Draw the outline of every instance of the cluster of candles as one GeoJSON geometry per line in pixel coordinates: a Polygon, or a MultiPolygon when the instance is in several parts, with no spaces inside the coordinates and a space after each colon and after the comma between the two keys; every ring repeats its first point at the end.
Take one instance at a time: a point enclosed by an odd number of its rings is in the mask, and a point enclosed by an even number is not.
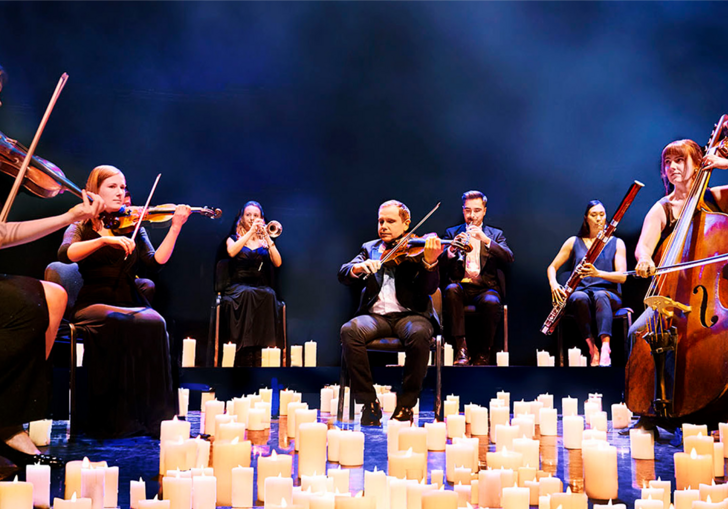
{"type": "MultiPolygon", "coordinates": [[[[290,367],[316,367],[317,363],[317,343],[312,340],[301,345],[292,345],[290,348],[290,367]]],[[[280,348],[275,347],[263,348],[261,354],[261,367],[281,367],[282,363],[282,352],[280,348]]],[[[183,340],[182,360],[182,367],[195,367],[196,340],[191,338],[187,338],[183,340]]],[[[235,358],[237,349],[237,345],[233,343],[225,343],[223,347],[222,367],[233,367],[235,363],[235,358]]]]}
{"type": "MultiPolygon", "coordinates": [[[[563,443],[566,449],[581,450],[585,493],[573,493],[542,467],[550,461],[540,455],[536,426],[542,436],[557,436],[558,417],[552,394],[542,394],[532,401],[510,401],[510,393],[500,391],[485,407],[473,404],[465,405],[461,414],[459,396],[449,395],[444,403],[445,422],[427,423],[422,427],[389,419],[387,426],[388,475],[382,471],[364,472],[364,491],[353,497],[349,486],[349,468],[364,465],[365,438],[362,432],[329,427],[318,421],[319,412],[301,401],[301,394],[290,390],[279,391],[279,415],[287,421],[278,431],[294,441],[301,486],[294,487],[292,453],[257,457],[257,499],[269,508],[320,509],[450,509],[472,505],[510,509],[526,509],[531,505],[544,509],[587,509],[588,499],[612,500],[618,497],[617,449],[607,442],[607,413],[602,410],[601,394],[591,394],[583,404],[584,414],[578,414],[578,399],[567,397],[561,400],[563,443]],[[428,451],[445,451],[445,469],[427,472],[428,451]],[[486,453],[487,469],[480,469],[479,450],[481,439],[495,444],[495,450],[486,453]],[[327,468],[327,462],[340,464],[338,468],[327,468]],[[453,490],[443,490],[446,483],[452,484],[453,490]],[[466,436],[466,426],[470,424],[470,437],[466,436]]],[[[130,482],[131,509],[160,508],[211,509],[217,506],[252,507],[254,503],[253,447],[246,432],[270,428],[272,389],[267,389],[226,402],[205,398],[200,431],[211,436],[211,441],[191,437],[190,422],[175,419],[162,422],[160,437],[160,466],[163,500],[147,500],[143,480],[130,482]]],[[[635,503],[635,509],[666,509],[672,503],[675,509],[728,509],[728,485],[715,485],[714,478],[724,476],[724,458],[728,456],[728,424],[720,424],[720,442],[715,443],[706,426],[684,424],[684,452],[675,453],[675,492],[670,481],[650,480],[635,503]]],[[[65,499],[54,499],[54,508],[92,508],[117,507],[119,468],[86,459],[66,464],[65,499]]],[[[27,467],[26,482],[0,482],[0,509],[50,508],[50,467],[37,465],[27,467]]],[[[630,431],[630,452],[633,459],[654,459],[653,434],[635,429],[630,431]]],[[[320,413],[335,412],[340,388],[334,384],[320,389],[320,413]]],[[[632,416],[624,404],[611,405],[612,428],[627,428],[632,416]]],[[[385,412],[396,407],[396,396],[387,385],[375,387],[385,412]]],[[[37,423],[32,434],[41,441],[47,437],[47,429],[37,423]]],[[[610,504],[595,509],[626,509],[623,504],[610,504]]]]}

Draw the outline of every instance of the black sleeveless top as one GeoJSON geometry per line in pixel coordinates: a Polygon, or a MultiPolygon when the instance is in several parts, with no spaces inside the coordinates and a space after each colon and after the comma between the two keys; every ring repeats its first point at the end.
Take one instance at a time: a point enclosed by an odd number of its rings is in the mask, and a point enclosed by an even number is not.
{"type": "MultiPolygon", "coordinates": [[[[612,273],[615,269],[614,262],[616,254],[617,241],[617,237],[612,237],[606,245],[593,265],[599,270],[612,273]]],[[[592,289],[596,290],[600,289],[607,290],[621,296],[621,284],[610,282],[604,279],[595,277],[586,277],[581,279],[576,290],[592,289]]],[[[578,262],[582,260],[587,253],[588,249],[582,238],[576,237],[574,242],[570,259],[570,264],[572,272],[578,262]]]]}
{"type": "MultiPolygon", "coordinates": [[[[660,234],[660,238],[656,247],[655,252],[660,248],[665,240],[673,231],[678,219],[674,215],[667,196],[665,196],[657,202],[662,206],[667,219],[665,227],[660,234]]],[[[710,210],[718,212],[725,212],[720,209],[709,187],[704,194],[704,201],[710,210]]]]}

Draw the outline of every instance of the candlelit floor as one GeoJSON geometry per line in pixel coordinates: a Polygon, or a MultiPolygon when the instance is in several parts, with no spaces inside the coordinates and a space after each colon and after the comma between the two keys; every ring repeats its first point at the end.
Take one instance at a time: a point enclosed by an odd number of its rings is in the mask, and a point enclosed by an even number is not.
{"type": "MultiPolygon", "coordinates": [[[[55,421],[53,427],[51,445],[47,448],[49,453],[61,456],[68,460],[82,459],[85,455],[94,461],[105,460],[111,465],[119,466],[120,473],[119,488],[119,506],[127,509],[129,502],[129,488],[130,480],[145,479],[148,499],[158,493],[160,485],[158,474],[158,441],[146,437],[101,441],[80,437],[70,439],[67,433],[69,421],[55,421]]],[[[660,477],[664,480],[672,480],[674,490],[673,453],[679,450],[668,442],[674,436],[663,431],[655,447],[655,460],[632,460],[630,454],[629,437],[620,435],[612,429],[610,421],[607,441],[618,448],[619,492],[620,501],[633,508],[635,498],[639,498],[643,482],[660,477]]],[[[583,491],[581,450],[565,450],[559,437],[540,437],[542,469],[560,478],[575,491],[583,491]]],[[[350,468],[350,489],[354,494],[363,489],[364,470],[387,470],[386,415],[382,427],[361,427],[357,424],[340,424],[344,427],[363,430],[365,437],[365,462],[362,468],[350,468]]],[[[286,429],[286,417],[273,420],[271,429],[265,432],[249,432],[248,438],[254,443],[252,465],[255,466],[258,455],[268,455],[273,448],[279,453],[293,454],[293,443],[279,433],[279,428],[286,429]]],[[[445,469],[445,452],[429,452],[428,457],[428,471],[435,469],[445,469]]],[[[52,478],[51,497],[62,497],[63,470],[53,472],[52,478]]],[[[7,466],[0,457],[0,477],[9,478],[17,473],[22,481],[25,473],[7,466]]],[[[192,425],[192,434],[196,435],[199,429],[200,413],[194,410],[188,417],[192,425]]],[[[487,437],[481,437],[481,468],[485,462],[485,453],[489,450],[494,450],[494,445],[488,444],[487,437]]],[[[426,411],[419,414],[418,425],[433,421],[433,411],[426,411]]],[[[319,420],[334,425],[334,418],[324,413],[319,420]]],[[[339,468],[337,464],[329,463],[328,468],[339,468]]],[[[296,476],[296,461],[294,461],[294,480],[296,476]]],[[[559,434],[562,424],[559,420],[559,434]]]]}

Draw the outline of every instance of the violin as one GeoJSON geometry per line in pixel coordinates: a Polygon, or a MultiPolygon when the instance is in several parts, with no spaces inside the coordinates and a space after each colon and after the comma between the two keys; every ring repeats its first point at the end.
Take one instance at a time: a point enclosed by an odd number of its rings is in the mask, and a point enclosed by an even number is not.
{"type": "MultiPolygon", "coordinates": [[[[117,213],[108,213],[102,214],[102,219],[105,228],[109,229],[117,233],[131,233],[141,219],[142,225],[150,225],[154,227],[164,227],[169,226],[176,209],[177,205],[173,204],[166,204],[158,206],[149,207],[142,219],[141,214],[144,207],[140,206],[134,206],[122,207],[117,213]]],[[[219,208],[197,207],[191,207],[191,212],[200,214],[211,219],[216,219],[222,216],[222,212],[219,208]]]]}
{"type": "MultiPolygon", "coordinates": [[[[387,267],[394,267],[405,261],[410,261],[417,262],[421,260],[424,254],[425,244],[427,239],[436,235],[433,233],[420,237],[412,235],[405,243],[398,243],[393,247],[384,251],[381,256],[382,266],[387,267]]],[[[462,243],[457,240],[446,240],[441,240],[441,244],[445,247],[451,246],[460,252],[468,253],[474,249],[471,245],[462,243]]]]}
{"type": "MultiPolygon", "coordinates": [[[[24,177],[23,186],[27,191],[41,198],[53,198],[67,189],[80,198],[82,197],[81,191],[77,186],[67,179],[61,169],[52,163],[38,156],[33,155],[24,177]]],[[[17,141],[12,140],[0,131],[0,172],[10,176],[16,179],[29,150],[17,141]]]]}

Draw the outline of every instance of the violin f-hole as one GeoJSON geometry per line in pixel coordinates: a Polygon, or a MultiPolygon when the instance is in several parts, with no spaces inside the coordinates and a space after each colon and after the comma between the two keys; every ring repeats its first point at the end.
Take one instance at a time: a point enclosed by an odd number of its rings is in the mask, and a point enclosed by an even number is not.
{"type": "Polygon", "coordinates": [[[702,285],[698,285],[693,289],[693,294],[698,294],[702,288],[702,295],[700,307],[700,311],[699,315],[701,323],[703,327],[708,328],[713,327],[717,323],[718,319],[718,315],[713,315],[710,320],[711,324],[709,326],[706,321],[707,305],[707,298],[708,300],[707,289],[702,285]]]}

